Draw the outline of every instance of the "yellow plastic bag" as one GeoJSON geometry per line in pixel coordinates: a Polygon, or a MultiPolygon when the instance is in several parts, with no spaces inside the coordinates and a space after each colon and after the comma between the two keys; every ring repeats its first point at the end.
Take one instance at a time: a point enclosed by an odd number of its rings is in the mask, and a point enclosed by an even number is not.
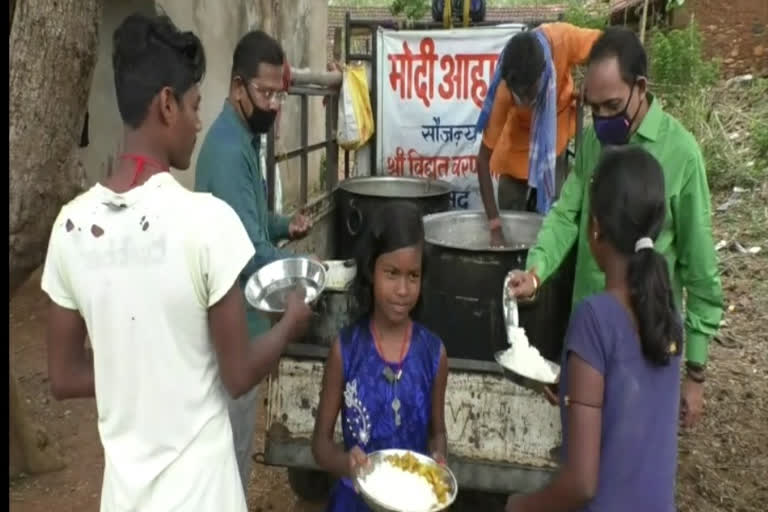
{"type": "Polygon", "coordinates": [[[367,143],[374,133],[373,119],[368,86],[366,70],[363,65],[349,66],[343,71],[343,77],[338,106],[338,126],[337,141],[340,146],[347,150],[357,150],[367,143]]]}

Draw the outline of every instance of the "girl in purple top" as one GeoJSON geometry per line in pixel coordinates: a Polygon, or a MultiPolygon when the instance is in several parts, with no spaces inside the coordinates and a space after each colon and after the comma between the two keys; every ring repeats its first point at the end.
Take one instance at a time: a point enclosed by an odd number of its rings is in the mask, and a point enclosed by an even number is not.
{"type": "Polygon", "coordinates": [[[659,163],[640,146],[607,150],[595,172],[591,190],[589,234],[590,248],[606,279],[605,291],[586,299],[574,310],[569,327],[563,357],[559,396],[563,434],[563,461],[560,473],[543,489],[530,495],[509,497],[506,512],[539,511],[673,512],[675,508],[675,489],[677,454],[677,428],[679,409],[679,355],[681,350],[682,324],[675,308],[666,261],[653,247],[665,221],[665,195],[664,178],[659,163]]]}

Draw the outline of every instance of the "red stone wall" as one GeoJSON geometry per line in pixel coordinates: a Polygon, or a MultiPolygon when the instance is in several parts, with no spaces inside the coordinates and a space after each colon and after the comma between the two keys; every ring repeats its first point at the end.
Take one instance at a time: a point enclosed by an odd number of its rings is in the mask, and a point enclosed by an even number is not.
{"type": "Polygon", "coordinates": [[[693,12],[694,18],[702,33],[703,41],[707,55],[721,60],[724,74],[728,76],[750,73],[768,77],[768,0],[688,0],[691,4],[687,11],[693,12]]]}

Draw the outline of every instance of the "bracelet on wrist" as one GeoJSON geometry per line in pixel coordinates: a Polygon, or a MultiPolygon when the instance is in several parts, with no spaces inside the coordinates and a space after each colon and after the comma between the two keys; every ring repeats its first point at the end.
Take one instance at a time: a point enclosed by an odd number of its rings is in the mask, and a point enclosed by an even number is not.
{"type": "Polygon", "coordinates": [[[528,274],[532,277],[533,283],[533,292],[531,296],[526,299],[526,301],[533,301],[537,298],[540,286],[540,280],[536,274],[532,271],[528,271],[528,274]]]}

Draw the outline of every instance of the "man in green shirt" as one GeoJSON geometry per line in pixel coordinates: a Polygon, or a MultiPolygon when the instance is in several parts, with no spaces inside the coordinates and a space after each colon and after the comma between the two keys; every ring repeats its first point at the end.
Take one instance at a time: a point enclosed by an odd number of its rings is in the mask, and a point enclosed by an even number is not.
{"type": "Polygon", "coordinates": [[[510,287],[518,297],[533,297],[539,285],[553,275],[576,243],[577,257],[573,299],[574,306],[582,299],[603,289],[604,278],[590,252],[587,235],[590,178],[605,145],[639,144],[655,156],[664,169],[667,204],[665,224],[655,246],[667,259],[677,304],[682,312],[683,290],[686,294],[685,322],[687,375],[682,388],[681,418],[684,426],[693,426],[703,410],[704,366],[707,362],[709,342],[718,329],[723,309],[723,298],[711,228],[710,196],[703,157],[695,139],[678,121],[663,111],[659,101],[647,92],[647,58],[641,43],[635,34],[628,30],[611,28],[597,41],[590,54],[585,82],[585,100],[592,110],[594,125],[585,131],[583,142],[577,153],[574,168],[564,183],[560,198],[545,219],[536,243],[529,253],[526,272],[513,272],[510,287]]]}
{"type": "MultiPolygon", "coordinates": [[[[260,165],[259,145],[261,135],[268,132],[285,97],[283,78],[284,54],[278,42],[261,31],[252,31],[242,37],[234,52],[230,90],[221,112],[210,128],[201,147],[196,166],[195,190],[210,193],[228,203],[240,218],[255,248],[255,253],[240,275],[240,286],[244,287],[249,277],[261,267],[275,260],[292,256],[289,252],[275,246],[280,239],[305,237],[310,225],[309,220],[300,214],[291,218],[277,215],[268,211],[266,182],[260,165]]],[[[257,388],[237,399],[230,399],[229,411],[240,474],[246,493],[250,474],[250,456],[256,418],[257,388]]],[[[246,313],[249,332],[251,338],[269,330],[271,323],[267,317],[248,306],[246,313]]]]}

